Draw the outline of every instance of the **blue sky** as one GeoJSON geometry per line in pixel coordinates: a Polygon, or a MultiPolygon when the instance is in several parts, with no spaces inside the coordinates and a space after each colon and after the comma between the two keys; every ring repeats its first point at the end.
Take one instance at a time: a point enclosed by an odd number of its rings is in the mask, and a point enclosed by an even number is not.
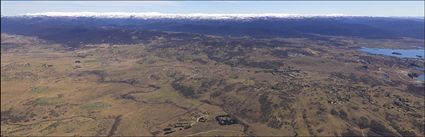
{"type": "Polygon", "coordinates": [[[424,16],[424,1],[408,1],[404,2],[400,1],[331,1],[270,1],[263,2],[257,1],[170,1],[129,1],[125,2],[121,1],[115,2],[117,1],[1,1],[1,15],[15,15],[27,13],[44,12],[81,12],[85,11],[96,12],[151,12],[174,13],[276,13],[299,14],[339,14],[352,15],[375,16],[424,16]]]}

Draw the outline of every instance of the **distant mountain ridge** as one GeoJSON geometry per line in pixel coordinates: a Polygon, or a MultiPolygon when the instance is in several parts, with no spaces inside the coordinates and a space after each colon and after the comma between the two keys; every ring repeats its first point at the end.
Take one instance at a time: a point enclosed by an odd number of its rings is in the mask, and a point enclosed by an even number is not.
{"type": "MultiPolygon", "coordinates": [[[[94,39],[100,37],[93,37],[99,33],[106,36],[106,33],[120,32],[116,34],[108,34],[108,36],[116,36],[115,40],[136,35],[141,35],[144,33],[134,33],[134,31],[143,31],[148,30],[192,33],[226,36],[247,36],[264,38],[277,37],[310,37],[318,35],[339,36],[366,38],[390,39],[408,37],[406,38],[424,39],[424,18],[410,17],[376,17],[354,16],[339,16],[335,15],[323,16],[300,16],[284,14],[216,14],[209,15],[205,14],[190,14],[182,16],[186,14],[160,14],[154,13],[141,17],[142,15],[117,16],[126,14],[116,14],[112,17],[107,14],[101,14],[97,16],[89,14],[75,14],[68,15],[64,13],[63,14],[32,14],[20,16],[1,16],[1,31],[6,33],[35,36],[41,36],[47,39],[68,38],[82,36],[87,36],[86,40],[94,42],[97,40],[89,40],[90,36],[94,39]],[[133,34],[129,33],[133,30],[133,34]]],[[[125,42],[124,39],[119,41],[125,42]]],[[[79,43],[77,41],[71,43],[79,43]]]]}
{"type": "Polygon", "coordinates": [[[333,13],[334,14],[297,14],[275,13],[227,13],[223,14],[217,13],[171,13],[149,12],[42,12],[38,13],[33,13],[21,14],[14,17],[86,17],[109,18],[127,18],[150,19],[160,18],[165,19],[209,19],[222,20],[231,19],[229,20],[236,19],[244,19],[267,18],[301,18],[324,17],[331,18],[334,17],[377,17],[400,18],[412,18],[423,19],[423,17],[409,16],[405,17],[387,16],[369,16],[349,15],[333,13]]]}
{"type": "Polygon", "coordinates": [[[170,13],[148,12],[44,12],[40,13],[31,13],[19,15],[16,17],[85,17],[108,18],[126,18],[149,19],[197,19],[220,20],[227,20],[244,19],[246,20],[260,18],[295,18],[316,17],[336,17],[347,16],[342,14],[295,14],[273,13],[261,13],[257,14],[253,13],[254,14],[238,13],[223,14],[199,13],[170,13]]]}

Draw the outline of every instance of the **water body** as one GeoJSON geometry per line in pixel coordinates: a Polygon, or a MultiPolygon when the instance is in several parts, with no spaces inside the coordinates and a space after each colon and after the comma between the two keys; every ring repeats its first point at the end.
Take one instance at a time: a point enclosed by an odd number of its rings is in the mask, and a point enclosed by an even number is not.
{"type": "MultiPolygon", "coordinates": [[[[420,75],[415,79],[422,81],[425,81],[425,74],[422,74],[420,75]]],[[[425,72],[425,68],[421,68],[419,67],[416,69],[421,70],[424,72],[425,72]]]]}
{"type": "Polygon", "coordinates": [[[420,81],[425,81],[425,74],[420,75],[419,77],[415,78],[420,81]]]}
{"type": "Polygon", "coordinates": [[[363,47],[358,50],[372,54],[374,54],[390,56],[402,58],[420,58],[425,59],[425,49],[398,49],[380,48],[371,48],[363,47]]]}
{"type": "Polygon", "coordinates": [[[421,70],[425,71],[425,68],[415,67],[415,69],[420,70],[421,70]]]}
{"type": "MultiPolygon", "coordinates": [[[[398,49],[380,48],[371,48],[363,47],[358,50],[372,54],[374,54],[390,56],[402,58],[418,58],[425,59],[425,50],[424,48],[414,49],[398,49]]],[[[416,79],[416,80],[425,81],[425,74],[420,74],[416,79]]],[[[421,70],[425,70],[425,68],[416,67],[416,69],[421,70]]]]}

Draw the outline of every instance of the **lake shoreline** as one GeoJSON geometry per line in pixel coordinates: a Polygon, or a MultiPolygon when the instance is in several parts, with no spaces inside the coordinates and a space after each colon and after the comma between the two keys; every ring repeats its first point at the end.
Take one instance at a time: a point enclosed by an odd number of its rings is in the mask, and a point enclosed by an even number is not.
{"type": "Polygon", "coordinates": [[[410,58],[425,59],[425,50],[423,49],[401,49],[383,48],[374,48],[362,47],[357,50],[371,54],[378,55],[382,55],[395,57],[404,58],[410,58]]]}

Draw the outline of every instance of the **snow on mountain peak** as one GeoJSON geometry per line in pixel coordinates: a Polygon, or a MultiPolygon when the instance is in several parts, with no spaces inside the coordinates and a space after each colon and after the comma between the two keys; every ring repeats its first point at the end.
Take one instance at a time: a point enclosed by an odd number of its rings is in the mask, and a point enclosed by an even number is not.
{"type": "Polygon", "coordinates": [[[177,19],[218,19],[216,20],[225,19],[241,19],[260,18],[264,17],[281,18],[293,18],[316,17],[332,17],[347,16],[342,14],[294,14],[272,13],[248,14],[244,13],[238,14],[233,13],[231,14],[221,14],[199,13],[170,13],[148,12],[44,12],[40,13],[31,13],[19,15],[25,17],[39,17],[43,16],[54,17],[87,17],[110,18],[131,18],[152,19],[156,18],[177,19]]]}

